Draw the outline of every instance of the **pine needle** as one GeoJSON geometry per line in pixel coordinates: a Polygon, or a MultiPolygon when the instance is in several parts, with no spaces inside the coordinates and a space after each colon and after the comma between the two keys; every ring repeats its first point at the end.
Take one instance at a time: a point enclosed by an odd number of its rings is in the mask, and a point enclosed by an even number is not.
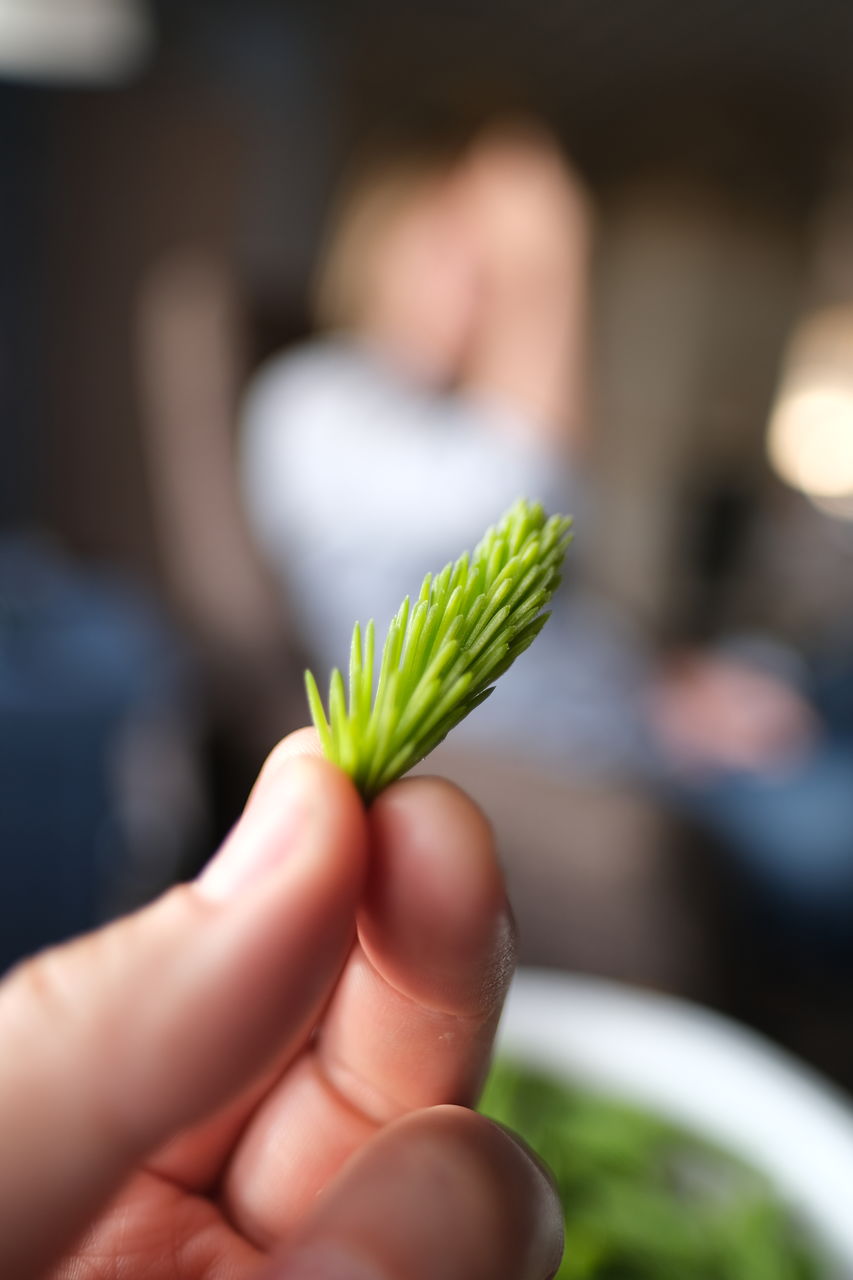
{"type": "Polygon", "coordinates": [[[563,558],[570,540],[571,519],[560,516],[547,517],[540,504],[519,500],[484,536],[472,554],[465,553],[435,576],[428,573],[413,606],[407,596],[387,631],[374,690],[374,624],[354,628],[350,653],[348,694],[340,670],[332,671],[327,716],[312,672],[305,673],[309,706],[325,757],[347,771],[366,802],[425,757],[466,716],[492,692],[496,680],[532,642],[550,615],[542,611],[559,584],[563,558]]]}

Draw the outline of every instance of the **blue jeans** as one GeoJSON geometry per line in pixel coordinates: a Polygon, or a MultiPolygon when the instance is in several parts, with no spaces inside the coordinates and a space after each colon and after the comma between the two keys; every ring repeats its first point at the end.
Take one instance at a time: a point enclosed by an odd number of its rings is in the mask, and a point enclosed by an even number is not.
{"type": "Polygon", "coordinates": [[[31,951],[92,927],[98,921],[109,876],[121,870],[124,851],[117,811],[113,769],[117,740],[127,726],[162,705],[175,706],[183,695],[185,683],[180,648],[153,608],[122,581],[82,570],[36,542],[18,539],[0,542],[0,971],[31,951]]]}
{"type": "Polygon", "coordinates": [[[737,774],[726,775],[689,792],[688,807],[728,844],[750,875],[794,909],[849,925],[853,934],[853,748],[841,745],[828,745],[817,752],[803,767],[784,777],[737,774]]]}

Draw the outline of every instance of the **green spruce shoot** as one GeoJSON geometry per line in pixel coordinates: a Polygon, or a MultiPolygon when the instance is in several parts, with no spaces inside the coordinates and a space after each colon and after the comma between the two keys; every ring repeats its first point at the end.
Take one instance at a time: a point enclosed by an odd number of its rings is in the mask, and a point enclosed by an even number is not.
{"type": "Polygon", "coordinates": [[[375,626],[371,620],[363,631],[357,622],[352,635],[348,692],[339,669],[331,673],[327,717],[314,676],[306,671],[306,686],[311,713],[326,758],[346,770],[367,802],[432,751],[463,718],[491,694],[496,680],[532,642],[550,616],[544,609],[559,583],[562,563],[570,538],[571,519],[561,516],[547,517],[541,505],[519,499],[496,525],[488,530],[472,554],[465,553],[434,576],[428,573],[413,607],[408,596],[390,624],[380,660],[378,679],[374,688],[375,626]]]}

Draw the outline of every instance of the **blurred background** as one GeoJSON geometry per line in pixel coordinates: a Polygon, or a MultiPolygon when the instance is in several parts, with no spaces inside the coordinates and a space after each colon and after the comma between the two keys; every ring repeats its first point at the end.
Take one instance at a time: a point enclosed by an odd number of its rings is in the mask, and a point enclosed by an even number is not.
{"type": "Polygon", "coordinates": [[[751,1021],[851,1086],[853,1079],[853,503],[853,11],[844,0],[640,1],[502,0],[411,5],[344,0],[0,0],[0,965],[139,902],[196,869],[235,819],[255,772],[274,741],[308,717],[300,684],[304,659],[346,661],[342,630],[418,586],[422,575],[471,543],[519,492],[570,504],[578,531],[564,600],[529,666],[435,762],[473,790],[495,822],[521,926],[523,958],[692,995],[751,1021]]]}

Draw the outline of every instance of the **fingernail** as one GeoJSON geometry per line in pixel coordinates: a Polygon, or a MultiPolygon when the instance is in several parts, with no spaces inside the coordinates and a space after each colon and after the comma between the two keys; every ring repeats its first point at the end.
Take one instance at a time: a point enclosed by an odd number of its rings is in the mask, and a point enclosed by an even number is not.
{"type": "Polygon", "coordinates": [[[264,1280],[389,1280],[387,1273],[378,1271],[368,1260],[347,1250],[325,1244],[298,1248],[269,1271],[263,1273],[264,1280]]]}
{"type": "Polygon", "coordinates": [[[305,833],[318,799],[317,774],[310,762],[298,757],[285,763],[278,773],[248,807],[223,846],[202,871],[196,882],[196,889],[207,899],[221,903],[241,892],[271,871],[296,848],[305,833]]]}

